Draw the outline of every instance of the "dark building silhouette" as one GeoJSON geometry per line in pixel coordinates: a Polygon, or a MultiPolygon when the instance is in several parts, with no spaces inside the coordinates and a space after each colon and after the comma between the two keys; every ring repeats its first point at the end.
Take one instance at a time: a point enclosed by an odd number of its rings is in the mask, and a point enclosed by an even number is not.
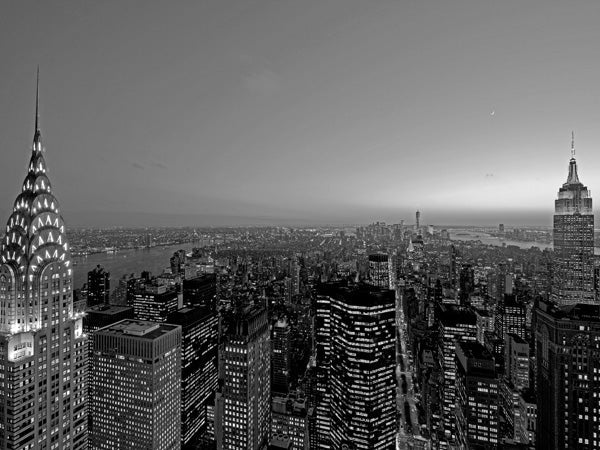
{"type": "Polygon", "coordinates": [[[134,311],[133,307],[110,305],[97,305],[87,309],[83,320],[84,331],[89,334],[99,329],[126,319],[134,319],[134,311]]]}
{"type": "Polygon", "coordinates": [[[289,383],[291,363],[290,360],[291,356],[291,332],[290,325],[287,318],[282,318],[275,323],[272,328],[272,332],[271,345],[272,349],[271,354],[271,367],[272,373],[271,390],[274,394],[286,396],[289,391],[289,383]]]}
{"type": "Polygon", "coordinates": [[[555,209],[553,235],[554,243],[554,260],[552,294],[554,300],[561,305],[580,303],[595,303],[594,278],[594,220],[591,195],[586,186],[581,183],[578,177],[573,143],[568,175],[567,180],[558,191],[558,197],[555,201],[555,209]]]}
{"type": "Polygon", "coordinates": [[[36,95],[36,115],[32,151],[25,178],[13,205],[0,251],[0,449],[87,449],[87,441],[87,339],[83,331],[83,318],[73,312],[73,277],[70,251],[60,207],[49,180],[39,124],[38,104],[36,95]]]}
{"type": "Polygon", "coordinates": [[[195,442],[207,432],[207,410],[214,402],[218,379],[218,318],[216,313],[207,307],[185,307],[168,316],[168,323],[180,325],[182,329],[181,362],[181,432],[182,446],[195,442]]]}
{"type": "Polygon", "coordinates": [[[537,424],[536,446],[540,449],[554,448],[585,449],[598,448],[600,442],[596,434],[600,420],[599,398],[600,386],[600,306],[587,304],[569,305],[558,307],[548,302],[540,301],[536,312],[535,340],[536,338],[537,424]]]}
{"type": "Polygon", "coordinates": [[[216,274],[204,274],[202,275],[188,279],[184,279],[182,284],[183,298],[183,304],[190,306],[200,306],[205,305],[211,307],[211,309],[216,310],[216,274]]]}
{"type": "Polygon", "coordinates": [[[125,320],[96,331],[93,337],[95,380],[91,393],[94,399],[92,406],[93,426],[90,435],[90,446],[95,449],[117,450],[144,449],[168,450],[180,448],[181,366],[181,326],[134,320],[125,320]]]}
{"type": "Polygon", "coordinates": [[[496,376],[494,357],[482,344],[475,342],[456,342],[456,439],[458,448],[481,449],[493,449],[498,448],[499,436],[499,410],[498,406],[499,394],[499,382],[496,376]]]}
{"type": "Polygon", "coordinates": [[[88,307],[103,304],[109,304],[110,288],[110,273],[105,271],[99,264],[96,268],[88,272],[87,285],[87,303],[88,307]]]}

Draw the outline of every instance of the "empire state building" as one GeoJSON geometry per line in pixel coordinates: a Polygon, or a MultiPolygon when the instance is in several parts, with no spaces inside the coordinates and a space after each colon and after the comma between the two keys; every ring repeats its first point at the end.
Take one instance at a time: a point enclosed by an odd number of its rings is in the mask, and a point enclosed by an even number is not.
{"type": "Polygon", "coordinates": [[[82,330],[82,318],[74,316],[72,293],[73,276],[69,249],[59,205],[48,177],[39,123],[38,98],[36,94],[36,116],[32,151],[26,175],[8,221],[0,252],[0,449],[87,449],[87,407],[86,396],[87,364],[86,338],[82,330]]]}
{"type": "Polygon", "coordinates": [[[552,289],[552,297],[559,305],[567,305],[579,303],[596,303],[594,289],[594,218],[592,210],[592,200],[590,191],[580,181],[578,177],[573,138],[572,145],[572,156],[570,160],[567,180],[558,191],[558,197],[555,201],[554,227],[553,231],[554,247],[554,271],[552,289]]]}

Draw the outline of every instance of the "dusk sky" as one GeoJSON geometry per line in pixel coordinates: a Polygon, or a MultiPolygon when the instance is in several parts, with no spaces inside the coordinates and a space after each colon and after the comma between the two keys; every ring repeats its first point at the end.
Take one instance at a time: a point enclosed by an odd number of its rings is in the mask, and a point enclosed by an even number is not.
{"type": "Polygon", "coordinates": [[[566,181],[572,129],[575,133],[580,180],[591,189],[596,208],[600,203],[600,1],[498,1],[364,1],[221,0],[180,2],[119,1],[103,2],[5,2],[0,19],[0,168],[0,220],[6,220],[24,177],[33,135],[36,65],[40,66],[41,125],[50,177],[68,225],[197,225],[351,223],[414,221],[414,210],[421,209],[424,224],[472,224],[551,225],[556,190],[566,181]]]}

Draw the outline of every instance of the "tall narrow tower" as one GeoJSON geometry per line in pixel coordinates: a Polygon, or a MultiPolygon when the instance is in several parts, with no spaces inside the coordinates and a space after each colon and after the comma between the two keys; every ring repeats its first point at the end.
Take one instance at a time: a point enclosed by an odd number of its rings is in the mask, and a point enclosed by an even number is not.
{"type": "Polygon", "coordinates": [[[555,201],[554,230],[554,271],[552,291],[553,299],[562,305],[581,303],[595,303],[593,258],[594,252],[594,218],[592,210],[592,200],[590,191],[580,181],[578,177],[573,136],[571,150],[571,155],[567,180],[558,191],[558,197],[555,201]]]}
{"type": "Polygon", "coordinates": [[[38,98],[36,94],[36,116],[32,152],[26,176],[8,221],[0,252],[0,375],[3,381],[0,385],[0,448],[63,449],[87,449],[87,405],[86,398],[87,360],[86,339],[82,329],[82,318],[73,314],[72,283],[73,276],[64,222],[48,177],[39,124],[38,98]]]}

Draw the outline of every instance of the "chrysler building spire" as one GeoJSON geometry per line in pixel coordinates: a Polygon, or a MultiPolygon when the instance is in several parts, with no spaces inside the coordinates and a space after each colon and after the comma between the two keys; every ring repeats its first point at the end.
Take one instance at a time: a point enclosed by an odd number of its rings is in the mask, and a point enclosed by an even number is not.
{"type": "Polygon", "coordinates": [[[34,139],[34,143],[38,143],[39,142],[41,137],[41,133],[39,123],[39,66],[38,64],[37,70],[36,93],[35,120],[34,139]]]}

